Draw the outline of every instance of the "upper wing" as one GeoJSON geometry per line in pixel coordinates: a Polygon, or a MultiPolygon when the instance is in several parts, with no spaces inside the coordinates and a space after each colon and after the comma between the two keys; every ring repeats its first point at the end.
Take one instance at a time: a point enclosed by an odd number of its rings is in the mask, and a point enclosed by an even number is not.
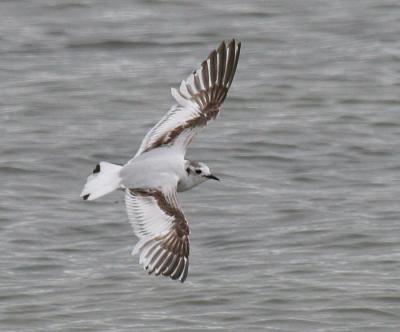
{"type": "Polygon", "coordinates": [[[158,189],[126,189],[125,197],[125,201],[129,219],[135,233],[140,239],[133,250],[132,254],[140,253],[140,262],[148,272],[150,274],[160,275],[169,276],[173,279],[178,279],[183,283],[187,276],[189,263],[188,259],[189,253],[189,228],[185,218],[181,210],[178,205],[176,194],[176,189],[170,190],[165,193],[158,189]]]}
{"type": "Polygon", "coordinates": [[[199,128],[203,127],[211,120],[216,118],[219,112],[219,108],[223,102],[234,77],[240,53],[241,44],[231,40],[227,47],[224,41],[221,43],[217,50],[213,50],[208,57],[202,64],[200,68],[193,72],[187,79],[182,81],[179,90],[172,88],[171,92],[178,105],[173,106],[170,110],[147,134],[143,140],[139,149],[135,156],[139,155],[152,149],[169,144],[181,144],[183,149],[185,149],[199,128]],[[177,139],[183,132],[187,133],[181,139],[177,139]]]}

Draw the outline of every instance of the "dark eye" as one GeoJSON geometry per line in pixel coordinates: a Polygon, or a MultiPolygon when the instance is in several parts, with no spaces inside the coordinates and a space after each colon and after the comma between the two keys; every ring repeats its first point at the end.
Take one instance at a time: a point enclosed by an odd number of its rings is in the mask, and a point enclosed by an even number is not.
{"type": "Polygon", "coordinates": [[[196,174],[201,174],[202,171],[198,169],[194,172],[196,172],[196,174]]]}
{"type": "Polygon", "coordinates": [[[186,168],[186,171],[189,175],[190,173],[190,168],[186,168]]]}

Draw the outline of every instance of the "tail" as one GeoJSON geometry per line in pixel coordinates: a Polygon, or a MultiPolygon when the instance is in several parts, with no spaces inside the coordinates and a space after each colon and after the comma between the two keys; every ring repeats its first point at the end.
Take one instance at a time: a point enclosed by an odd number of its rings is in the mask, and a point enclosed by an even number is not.
{"type": "Polygon", "coordinates": [[[119,172],[122,166],[117,165],[106,162],[103,161],[96,165],[95,169],[93,170],[93,174],[89,175],[86,183],[80,195],[85,200],[94,200],[107,194],[119,188],[120,186],[120,180],[119,172]]]}

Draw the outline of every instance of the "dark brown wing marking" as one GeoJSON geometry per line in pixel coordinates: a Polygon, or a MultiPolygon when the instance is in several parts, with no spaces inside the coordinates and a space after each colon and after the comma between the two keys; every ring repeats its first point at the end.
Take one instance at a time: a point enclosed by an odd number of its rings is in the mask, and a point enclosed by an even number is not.
{"type": "MultiPolygon", "coordinates": [[[[135,199],[151,199],[156,208],[160,209],[168,219],[164,222],[171,223],[170,229],[160,235],[146,236],[144,243],[141,244],[139,249],[140,253],[140,261],[144,263],[144,268],[151,274],[169,276],[173,279],[179,279],[182,283],[187,277],[189,263],[188,259],[189,253],[189,228],[185,218],[176,201],[175,195],[171,198],[158,189],[129,189],[129,195],[135,199]]],[[[141,217],[146,220],[146,215],[141,217]]]]}
{"type": "Polygon", "coordinates": [[[192,73],[181,85],[179,90],[172,89],[172,92],[181,107],[174,108],[156,125],[145,139],[137,154],[142,153],[161,146],[171,144],[183,131],[204,127],[211,120],[215,119],[231,85],[235,74],[240,54],[241,42],[236,44],[235,40],[230,40],[228,47],[223,41],[217,49],[212,51],[206,60],[202,63],[200,68],[192,73]],[[172,127],[167,124],[168,121],[175,122],[172,127]],[[186,109],[187,106],[193,109],[192,113],[186,109]],[[165,129],[161,128],[165,125],[165,129]]]}
{"type": "Polygon", "coordinates": [[[189,228],[187,223],[185,217],[180,209],[176,204],[175,200],[169,201],[166,197],[162,191],[157,189],[130,189],[130,192],[133,194],[139,195],[143,197],[153,197],[157,203],[160,209],[170,216],[174,218],[174,228],[179,236],[189,235],[189,228]]]}

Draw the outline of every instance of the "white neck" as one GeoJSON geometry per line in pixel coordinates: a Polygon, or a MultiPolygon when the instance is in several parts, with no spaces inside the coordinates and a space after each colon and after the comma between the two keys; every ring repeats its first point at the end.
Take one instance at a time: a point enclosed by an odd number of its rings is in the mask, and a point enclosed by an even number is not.
{"type": "Polygon", "coordinates": [[[190,174],[188,175],[185,171],[185,175],[181,178],[180,179],[178,183],[177,190],[179,192],[186,191],[194,187],[207,180],[206,178],[199,176],[195,174],[190,174]]]}

